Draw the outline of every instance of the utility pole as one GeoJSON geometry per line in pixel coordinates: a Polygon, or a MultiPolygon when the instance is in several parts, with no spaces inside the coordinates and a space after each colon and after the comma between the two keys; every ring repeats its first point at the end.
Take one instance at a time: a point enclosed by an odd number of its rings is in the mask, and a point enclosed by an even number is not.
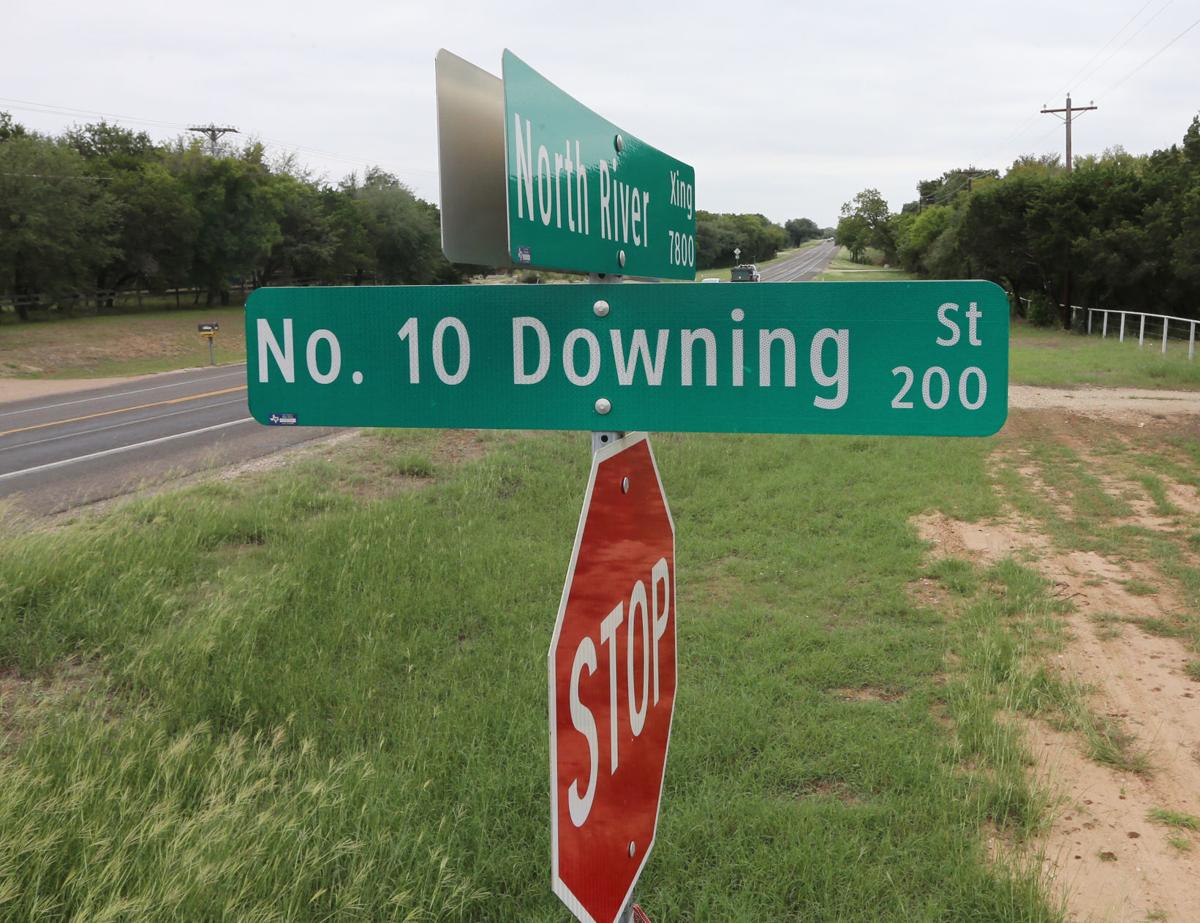
{"type": "Polygon", "coordinates": [[[216,126],[213,122],[205,126],[189,126],[188,130],[203,134],[209,138],[211,156],[216,157],[218,152],[218,141],[224,135],[230,133],[239,133],[237,128],[228,126],[216,126]]]}
{"type": "Polygon", "coordinates": [[[1068,93],[1065,103],[1065,108],[1055,109],[1042,108],[1041,114],[1053,114],[1061,118],[1065,124],[1065,149],[1066,153],[1065,166],[1067,172],[1071,172],[1073,168],[1072,141],[1072,129],[1073,113],[1094,110],[1099,108],[1093,105],[1074,107],[1068,93]]]}
{"type": "MultiPolygon", "coordinates": [[[[1072,132],[1072,124],[1075,113],[1098,109],[1093,103],[1087,106],[1074,107],[1068,91],[1064,108],[1058,109],[1043,108],[1040,114],[1054,114],[1065,122],[1065,167],[1068,174],[1073,171],[1072,132]]],[[[1072,317],[1071,255],[1069,241],[1064,256],[1064,271],[1062,301],[1060,305],[1062,327],[1067,330],[1071,329],[1072,317]]]]}

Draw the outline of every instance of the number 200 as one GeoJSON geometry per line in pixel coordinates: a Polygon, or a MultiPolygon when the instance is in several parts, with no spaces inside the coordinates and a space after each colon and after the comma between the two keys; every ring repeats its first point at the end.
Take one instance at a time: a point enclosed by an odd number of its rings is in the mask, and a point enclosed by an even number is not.
{"type": "MultiPolygon", "coordinates": [[[[950,378],[945,369],[937,366],[926,369],[922,377],[921,394],[925,406],[932,410],[939,410],[945,407],[952,394],[950,378]],[[937,395],[935,399],[935,380],[937,395]]],[[[957,390],[960,403],[968,410],[978,410],[986,401],[987,381],[983,371],[977,367],[967,367],[959,377],[957,390]],[[968,398],[968,384],[973,377],[977,383],[977,395],[973,401],[968,398]]],[[[893,376],[903,376],[904,380],[890,407],[897,409],[913,409],[913,401],[904,399],[914,384],[915,376],[911,367],[902,366],[892,369],[893,376]]]]}

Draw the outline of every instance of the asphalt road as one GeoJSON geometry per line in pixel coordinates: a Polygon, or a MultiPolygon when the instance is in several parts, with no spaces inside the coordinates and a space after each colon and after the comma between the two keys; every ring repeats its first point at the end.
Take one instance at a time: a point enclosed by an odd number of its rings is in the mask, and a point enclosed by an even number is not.
{"type": "Polygon", "coordinates": [[[121,385],[0,404],[0,503],[34,514],[57,513],[201,471],[243,462],[336,432],[320,428],[262,427],[251,418],[247,405],[245,364],[159,374],[121,385]]]}
{"type": "Polygon", "coordinates": [[[761,282],[810,281],[816,276],[824,272],[829,263],[840,248],[831,241],[823,241],[815,246],[798,251],[795,255],[761,269],[761,282]]]}

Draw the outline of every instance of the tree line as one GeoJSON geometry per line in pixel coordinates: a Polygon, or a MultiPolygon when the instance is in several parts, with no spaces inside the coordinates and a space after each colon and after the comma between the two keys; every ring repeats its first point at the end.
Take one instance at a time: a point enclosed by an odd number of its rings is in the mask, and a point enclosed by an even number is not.
{"type": "Polygon", "coordinates": [[[187,138],[157,144],[147,135],[101,121],[51,136],[31,132],[0,111],[0,298],[11,301],[23,320],[33,309],[68,303],[82,293],[101,293],[109,301],[120,291],[199,289],[208,304],[229,302],[232,284],[325,283],[432,283],[461,281],[460,270],[447,262],[440,250],[440,219],[437,207],[416,197],[397,177],[375,168],[333,184],[310,176],[289,157],[269,164],[259,143],[211,154],[200,141],[187,138]]]}
{"type": "Polygon", "coordinates": [[[886,262],[928,278],[987,278],[1014,292],[1014,310],[1037,322],[1071,324],[1070,304],[1117,308],[1193,318],[1200,318],[1200,115],[1193,119],[1180,144],[1139,156],[1114,147],[1100,155],[1077,157],[1068,172],[1057,155],[1019,157],[1006,171],[957,169],[918,184],[918,198],[893,214],[876,189],[865,189],[844,205],[835,238],[859,261],[866,257],[868,248],[875,248],[886,262]]]}
{"type": "Polygon", "coordinates": [[[701,210],[697,212],[697,268],[702,270],[737,263],[754,263],[767,261],[775,257],[779,250],[822,236],[832,236],[832,229],[820,229],[817,224],[808,218],[791,219],[781,226],[760,214],[742,214],[714,213],[701,210]],[[741,251],[735,258],[734,249],[741,251]]]}
{"type": "MultiPolygon", "coordinates": [[[[0,302],[10,302],[23,320],[36,310],[75,304],[87,297],[110,307],[121,292],[194,290],[208,305],[229,303],[233,285],[252,287],[274,284],[457,283],[474,267],[453,267],[440,250],[440,216],[437,207],[415,196],[398,178],[378,168],[332,183],[310,176],[291,157],[269,162],[260,143],[212,152],[201,139],[185,137],[157,144],[147,134],[105,122],[83,125],[53,136],[30,131],[0,111],[0,302]]],[[[804,217],[779,225],[759,214],[697,212],[697,264],[699,269],[772,259],[780,249],[833,233],[804,217]]]]}

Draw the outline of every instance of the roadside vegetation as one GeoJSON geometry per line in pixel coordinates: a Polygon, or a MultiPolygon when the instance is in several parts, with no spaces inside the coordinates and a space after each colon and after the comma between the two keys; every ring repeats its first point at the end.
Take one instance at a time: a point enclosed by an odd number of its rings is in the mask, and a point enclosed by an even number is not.
{"type": "MultiPolygon", "coordinates": [[[[0,903],[9,917],[323,919],[345,916],[398,919],[559,920],[563,913],[547,887],[546,698],[544,659],[587,469],[586,436],[376,432],[283,470],[161,495],[3,544],[0,562],[0,903]]],[[[1040,643],[1024,623],[1051,617],[1057,605],[1040,580],[1016,565],[983,572],[930,565],[909,519],[932,508],[966,520],[997,513],[983,440],[660,436],[655,445],[679,529],[680,688],[658,845],[638,891],[641,902],[662,919],[1059,920],[1029,863],[989,858],[989,837],[1023,844],[1040,828],[1044,801],[1025,776],[1028,755],[1001,713],[1017,689],[1036,690],[1024,653],[1040,643]],[[948,609],[912,594],[916,581],[931,580],[962,601],[948,609]]]]}
{"type": "Polygon", "coordinates": [[[77,127],[55,138],[29,131],[0,111],[0,313],[27,319],[53,313],[70,315],[112,309],[124,292],[160,293],[185,287],[202,293],[206,305],[229,304],[233,287],[271,284],[458,281],[462,276],[441,254],[438,209],[414,196],[395,176],[375,168],[333,184],[310,176],[291,158],[268,162],[261,144],[223,145],[215,156],[194,136],[156,145],[147,135],[104,122],[77,127]]]}
{"type": "Polygon", "coordinates": [[[214,340],[214,357],[218,365],[245,360],[245,316],[242,307],[216,307],[182,311],[160,307],[149,300],[142,312],[7,326],[0,337],[0,395],[4,377],[37,378],[66,378],[120,377],[210,365],[207,341],[198,334],[197,323],[217,322],[221,327],[214,340]]]}
{"type": "Polygon", "coordinates": [[[1145,346],[1139,347],[1135,336],[1121,344],[1113,335],[1103,340],[1096,334],[1085,336],[1018,323],[1010,328],[1010,381],[1019,384],[1053,387],[1129,387],[1155,389],[1192,389],[1200,391],[1200,358],[1188,359],[1188,342],[1169,341],[1167,354],[1161,354],[1158,342],[1148,341],[1145,346]]]}
{"type": "Polygon", "coordinates": [[[918,198],[893,214],[877,189],[865,189],[844,205],[836,236],[857,261],[872,246],[884,252],[886,262],[927,278],[987,278],[1016,294],[1016,311],[1036,323],[1070,325],[1070,312],[1059,308],[1067,291],[1067,266],[1071,267],[1070,303],[1077,305],[1131,310],[1189,318],[1200,318],[1200,202],[1194,193],[1200,178],[1200,116],[1193,119],[1180,144],[1145,155],[1132,155],[1117,147],[1097,156],[1076,157],[1073,172],[1067,172],[1057,155],[1020,157],[1005,172],[969,166],[917,184],[918,198]]]}

